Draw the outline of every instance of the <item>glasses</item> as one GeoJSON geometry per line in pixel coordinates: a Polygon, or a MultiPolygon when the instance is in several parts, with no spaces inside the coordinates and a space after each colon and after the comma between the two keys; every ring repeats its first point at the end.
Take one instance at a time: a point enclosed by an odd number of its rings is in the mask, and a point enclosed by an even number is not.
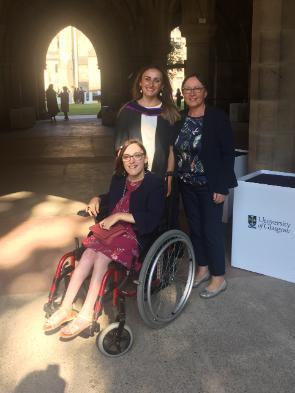
{"type": "Polygon", "coordinates": [[[130,161],[132,157],[135,161],[139,161],[143,158],[144,154],[145,153],[141,153],[139,152],[137,153],[132,154],[134,155],[124,154],[122,156],[122,160],[125,161],[130,161]]]}
{"type": "Polygon", "coordinates": [[[204,90],[204,89],[203,85],[202,87],[187,88],[183,88],[182,90],[184,94],[199,93],[203,90],[204,90]]]}

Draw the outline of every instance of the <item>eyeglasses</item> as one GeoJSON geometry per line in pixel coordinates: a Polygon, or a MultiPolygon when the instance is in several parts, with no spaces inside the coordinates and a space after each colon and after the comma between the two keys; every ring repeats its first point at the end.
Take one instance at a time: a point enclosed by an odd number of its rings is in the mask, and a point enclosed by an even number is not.
{"type": "Polygon", "coordinates": [[[200,93],[203,89],[204,91],[204,86],[200,87],[188,88],[183,88],[182,90],[184,94],[196,93],[200,93]]]}
{"type": "Polygon", "coordinates": [[[132,154],[134,155],[124,154],[122,156],[122,160],[125,161],[130,161],[132,157],[135,161],[139,161],[143,158],[144,154],[145,153],[141,153],[139,152],[137,153],[132,154]]]}

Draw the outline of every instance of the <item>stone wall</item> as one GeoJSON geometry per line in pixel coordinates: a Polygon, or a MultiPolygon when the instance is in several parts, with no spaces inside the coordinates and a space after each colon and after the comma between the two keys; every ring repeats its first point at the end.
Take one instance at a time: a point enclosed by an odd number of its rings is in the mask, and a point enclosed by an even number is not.
{"type": "Polygon", "coordinates": [[[249,138],[249,170],[265,169],[290,172],[295,172],[295,79],[294,75],[295,63],[295,2],[291,0],[254,0],[253,9],[252,50],[251,83],[250,119],[249,138]]]}

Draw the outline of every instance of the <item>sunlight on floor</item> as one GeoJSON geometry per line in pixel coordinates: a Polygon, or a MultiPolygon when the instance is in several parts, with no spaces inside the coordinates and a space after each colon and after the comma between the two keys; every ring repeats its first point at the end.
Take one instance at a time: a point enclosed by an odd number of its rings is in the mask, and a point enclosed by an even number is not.
{"type": "MultiPolygon", "coordinates": [[[[13,221],[14,226],[5,233],[0,239],[0,246],[1,254],[0,267],[3,269],[10,269],[26,261],[37,251],[43,250],[45,252],[51,249],[63,248],[70,244],[72,246],[74,237],[82,237],[86,235],[89,227],[93,222],[91,218],[83,218],[76,215],[77,211],[82,209],[86,206],[78,201],[74,201],[63,198],[50,195],[44,196],[24,191],[0,197],[0,211],[11,212],[10,216],[13,221]],[[40,196],[40,202],[31,207],[28,218],[23,221],[16,215],[14,218],[14,203],[22,199],[34,198],[35,201],[40,196]]],[[[3,219],[2,224],[5,227],[3,219]]],[[[8,224],[6,228],[10,228],[8,224]]]]}
{"type": "Polygon", "coordinates": [[[95,345],[95,337],[86,340],[80,337],[71,342],[60,342],[58,334],[45,335],[42,329],[44,318],[42,308],[45,300],[44,295],[39,294],[38,296],[28,296],[24,299],[20,296],[15,297],[10,306],[1,316],[0,323],[3,327],[4,320],[6,325],[5,334],[0,341],[2,350],[5,355],[5,360],[2,371],[5,372],[5,377],[0,384],[5,384],[6,392],[10,392],[14,391],[14,387],[19,385],[21,387],[29,385],[36,388],[35,392],[41,392],[42,386],[39,385],[43,382],[45,384],[44,388],[47,393],[46,385],[51,386],[53,391],[72,391],[71,389],[59,390],[57,378],[61,378],[67,387],[71,386],[79,376],[79,365],[80,361],[89,363],[89,359],[94,357],[93,366],[88,366],[92,371],[83,371],[87,378],[91,378],[91,372],[97,372],[101,375],[100,384],[100,388],[109,382],[104,378],[98,362],[94,360],[99,354],[95,345]],[[49,365],[55,365],[59,375],[51,375],[49,365]],[[79,362],[76,355],[79,354],[79,362]],[[55,379],[50,381],[50,377],[55,379]]]}

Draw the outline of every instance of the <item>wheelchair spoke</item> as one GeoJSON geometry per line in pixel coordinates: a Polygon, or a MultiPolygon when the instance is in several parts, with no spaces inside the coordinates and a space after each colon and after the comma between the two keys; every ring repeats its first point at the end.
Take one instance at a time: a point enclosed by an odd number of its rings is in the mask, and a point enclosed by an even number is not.
{"type": "Polygon", "coordinates": [[[163,321],[172,319],[179,309],[181,309],[187,300],[187,292],[191,289],[192,281],[192,263],[191,250],[188,249],[185,243],[176,239],[176,240],[166,244],[162,248],[160,255],[155,255],[153,263],[157,279],[160,283],[155,290],[152,289],[147,295],[150,310],[154,319],[163,321]]]}
{"type": "Polygon", "coordinates": [[[170,322],[179,315],[186,303],[190,294],[193,285],[195,264],[193,247],[189,238],[186,234],[178,230],[171,230],[164,233],[155,241],[146,255],[140,274],[137,296],[139,311],[144,321],[150,326],[154,328],[160,327],[170,322]]]}
{"type": "Polygon", "coordinates": [[[128,333],[123,330],[120,337],[117,336],[118,330],[114,329],[105,336],[104,341],[104,347],[109,351],[107,352],[112,353],[114,354],[123,352],[127,347],[128,346],[130,341],[130,337],[128,333]]]}

